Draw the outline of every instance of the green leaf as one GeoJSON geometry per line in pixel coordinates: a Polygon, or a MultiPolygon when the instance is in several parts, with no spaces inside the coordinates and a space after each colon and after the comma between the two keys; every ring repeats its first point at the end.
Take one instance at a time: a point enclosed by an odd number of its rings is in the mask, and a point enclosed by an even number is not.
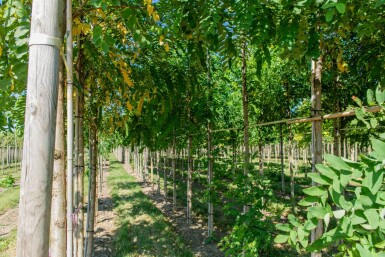
{"type": "Polygon", "coordinates": [[[374,245],[376,248],[383,249],[385,248],[385,240],[381,242],[374,245]]]}
{"type": "Polygon", "coordinates": [[[356,244],[356,247],[360,255],[360,257],[373,257],[371,253],[368,249],[366,249],[360,244],[356,244]]]}
{"type": "Polygon", "coordinates": [[[317,183],[321,185],[331,185],[331,183],[332,181],[325,176],[320,175],[320,174],[315,173],[311,173],[307,175],[313,180],[313,182],[317,183]]]}
{"type": "Polygon", "coordinates": [[[347,170],[351,170],[351,167],[340,157],[334,155],[328,154],[326,154],[325,157],[325,159],[329,165],[333,168],[337,169],[338,170],[343,170],[341,169],[347,170]]]}
{"type": "Polygon", "coordinates": [[[382,159],[382,160],[385,159],[385,143],[383,141],[376,139],[372,139],[371,142],[373,149],[376,153],[378,157],[382,159]]]}
{"type": "Polygon", "coordinates": [[[381,105],[381,104],[385,102],[385,91],[382,91],[380,87],[378,86],[376,89],[375,96],[376,94],[376,99],[377,103],[381,105]]]}
{"type": "Polygon", "coordinates": [[[320,196],[328,193],[321,187],[319,186],[312,186],[314,187],[307,188],[303,190],[304,193],[311,196],[320,196]]]}
{"type": "Polygon", "coordinates": [[[343,218],[346,212],[344,209],[339,210],[333,211],[333,215],[336,219],[340,219],[343,218]]]}
{"type": "Polygon", "coordinates": [[[374,94],[373,90],[369,89],[367,91],[367,101],[369,106],[373,106],[377,103],[375,103],[374,94]]]}
{"type": "Polygon", "coordinates": [[[377,0],[376,5],[375,3],[375,8],[377,8],[384,4],[385,4],[385,0],[377,0]]]}
{"type": "Polygon", "coordinates": [[[108,54],[109,50],[109,46],[107,42],[103,40],[101,44],[102,51],[106,54],[108,54]]]}
{"type": "Polygon", "coordinates": [[[99,26],[95,26],[93,29],[93,37],[92,41],[95,45],[99,47],[102,41],[102,28],[99,26]]]}
{"type": "Polygon", "coordinates": [[[287,235],[278,235],[274,240],[275,243],[280,244],[286,243],[289,238],[289,236],[287,235]]]}
{"type": "Polygon", "coordinates": [[[329,9],[326,14],[325,16],[326,20],[326,22],[328,22],[332,21],[334,13],[334,9],[329,9]]]}
{"type": "Polygon", "coordinates": [[[308,208],[308,212],[309,212],[315,217],[320,219],[324,219],[325,215],[329,212],[328,211],[325,207],[319,206],[316,206],[308,208]]]}
{"type": "Polygon", "coordinates": [[[298,204],[298,205],[303,206],[309,206],[315,203],[318,203],[319,201],[319,197],[315,196],[310,196],[303,198],[298,204]]]}
{"type": "Polygon", "coordinates": [[[344,4],[340,2],[336,4],[336,8],[337,10],[340,14],[344,14],[346,12],[346,8],[345,4],[344,4]]]}
{"type": "Polygon", "coordinates": [[[333,180],[333,178],[334,180],[337,176],[336,172],[327,166],[322,164],[316,164],[316,169],[323,175],[333,180]]]}
{"type": "Polygon", "coordinates": [[[298,220],[294,215],[290,214],[289,213],[288,218],[289,222],[294,226],[296,227],[300,226],[300,224],[298,220]]]}
{"type": "Polygon", "coordinates": [[[308,231],[310,231],[316,228],[318,223],[318,219],[317,218],[314,218],[307,220],[304,225],[304,229],[308,231]]]}
{"type": "Polygon", "coordinates": [[[379,215],[377,211],[373,209],[369,209],[365,211],[364,210],[364,214],[367,219],[368,222],[372,229],[377,229],[379,225],[379,215]]]}
{"type": "Polygon", "coordinates": [[[286,232],[289,232],[293,229],[291,229],[289,224],[278,224],[275,226],[278,230],[286,232]]]}

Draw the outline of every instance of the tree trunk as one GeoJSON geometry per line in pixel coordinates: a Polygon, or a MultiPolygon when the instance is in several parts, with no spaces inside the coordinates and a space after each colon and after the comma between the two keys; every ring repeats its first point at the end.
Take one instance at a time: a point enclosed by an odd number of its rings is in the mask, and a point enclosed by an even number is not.
{"type": "Polygon", "coordinates": [[[157,194],[160,195],[160,173],[159,175],[160,167],[160,153],[161,152],[157,151],[157,169],[156,167],[157,171],[157,194]]]}
{"type": "Polygon", "coordinates": [[[281,123],[280,128],[280,151],[281,169],[281,177],[282,193],[285,194],[285,182],[284,165],[283,146],[283,134],[282,130],[283,128],[281,123]]]}
{"type": "Polygon", "coordinates": [[[207,148],[208,168],[208,194],[209,192],[208,201],[208,237],[212,237],[213,235],[213,225],[214,207],[212,201],[212,188],[211,190],[213,179],[213,168],[212,147],[212,138],[211,127],[211,123],[209,120],[208,125],[208,143],[207,148]]]}
{"type": "Polygon", "coordinates": [[[85,162],[84,157],[84,102],[84,94],[78,90],[77,99],[77,109],[76,113],[77,119],[76,134],[77,132],[76,143],[76,156],[76,177],[77,185],[75,195],[75,212],[77,215],[75,226],[75,231],[77,254],[76,252],[75,257],[82,257],[84,254],[84,213],[83,209],[84,203],[84,166],[85,162]]]}
{"type": "Polygon", "coordinates": [[[97,160],[97,136],[96,138],[97,128],[94,120],[92,120],[90,126],[90,164],[89,187],[88,199],[87,216],[87,228],[86,232],[85,253],[85,257],[92,257],[93,244],[94,228],[95,219],[96,195],[96,182],[97,160]]]}
{"type": "Polygon", "coordinates": [[[168,152],[168,148],[164,154],[164,156],[163,161],[164,159],[163,165],[164,181],[164,198],[166,201],[167,197],[167,166],[168,152]]]}
{"type": "Polygon", "coordinates": [[[191,223],[192,209],[192,137],[190,134],[188,137],[188,165],[187,184],[187,223],[189,224],[191,223]]]}
{"type": "Polygon", "coordinates": [[[54,163],[52,187],[52,200],[51,217],[50,240],[50,252],[51,256],[64,257],[66,256],[66,221],[67,223],[66,214],[66,190],[65,156],[65,147],[64,124],[64,68],[63,61],[60,61],[59,72],[58,96],[56,125],[55,146],[54,163]]]}
{"type": "Polygon", "coordinates": [[[31,25],[28,72],[27,95],[25,116],[23,160],[22,164],[19,209],[19,219],[17,237],[17,257],[45,257],[49,255],[49,237],[50,223],[53,167],[55,140],[56,113],[58,94],[59,54],[63,17],[64,1],[50,1],[34,0],[32,6],[31,25]],[[58,40],[46,40],[56,42],[41,42],[43,37],[48,38],[58,38],[58,40]]]}
{"type": "MultiPolygon", "coordinates": [[[[242,98],[243,108],[244,130],[244,169],[245,181],[245,185],[249,183],[247,178],[249,171],[250,154],[249,145],[249,124],[248,105],[248,101],[247,80],[246,49],[246,42],[245,42],[242,47],[242,98]]],[[[250,204],[246,202],[243,207],[243,212],[246,213],[248,212],[250,208],[250,204]]]]}
{"type": "MultiPolygon", "coordinates": [[[[321,90],[322,86],[321,82],[322,68],[322,59],[320,56],[316,61],[312,60],[312,96],[311,100],[313,112],[314,117],[315,116],[319,115],[322,109],[321,96],[321,90]]],[[[312,156],[312,173],[317,172],[314,165],[322,163],[322,120],[317,121],[312,121],[312,149],[313,147],[312,156]]],[[[311,243],[321,237],[323,230],[323,224],[322,220],[319,220],[317,228],[312,231],[311,236],[311,243]]],[[[320,253],[311,253],[312,257],[319,257],[323,255],[320,253]]]]}
{"type": "Polygon", "coordinates": [[[172,159],[171,161],[173,181],[173,210],[176,211],[177,198],[176,183],[176,162],[175,164],[176,158],[176,140],[175,135],[173,139],[172,154],[172,159]]]}

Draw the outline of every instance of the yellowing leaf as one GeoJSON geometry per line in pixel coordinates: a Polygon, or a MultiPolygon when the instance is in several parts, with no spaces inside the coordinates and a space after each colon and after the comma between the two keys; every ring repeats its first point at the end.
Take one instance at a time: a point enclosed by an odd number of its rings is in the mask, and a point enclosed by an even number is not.
{"type": "Polygon", "coordinates": [[[2,50],[3,50],[1,46],[0,47],[0,58],[2,55],[2,50]]]}
{"type": "Polygon", "coordinates": [[[159,38],[159,45],[163,45],[165,43],[163,41],[164,37],[162,34],[159,38]]]}
{"type": "Polygon", "coordinates": [[[144,96],[142,96],[138,104],[138,114],[141,115],[143,105],[144,101],[144,96]]]}
{"type": "Polygon", "coordinates": [[[144,4],[146,5],[150,5],[152,2],[152,0],[144,0],[144,4]]]}
{"type": "Polygon", "coordinates": [[[152,16],[153,16],[153,20],[156,22],[158,22],[160,19],[160,17],[157,12],[154,12],[152,16]]]}
{"type": "Polygon", "coordinates": [[[12,82],[11,87],[11,91],[13,91],[15,86],[14,85],[12,82]]]}
{"type": "Polygon", "coordinates": [[[166,44],[165,42],[164,47],[167,53],[168,51],[169,53],[170,48],[167,42],[166,44]]]}
{"type": "Polygon", "coordinates": [[[342,73],[345,72],[347,72],[347,66],[348,66],[346,62],[345,62],[340,58],[338,58],[337,61],[338,70],[342,73]]]}
{"type": "Polygon", "coordinates": [[[148,4],[147,7],[147,11],[149,16],[151,16],[153,14],[154,10],[154,6],[153,6],[150,4],[148,4]]]}
{"type": "Polygon", "coordinates": [[[129,111],[132,111],[133,109],[133,107],[129,101],[127,101],[126,105],[129,111]]]}

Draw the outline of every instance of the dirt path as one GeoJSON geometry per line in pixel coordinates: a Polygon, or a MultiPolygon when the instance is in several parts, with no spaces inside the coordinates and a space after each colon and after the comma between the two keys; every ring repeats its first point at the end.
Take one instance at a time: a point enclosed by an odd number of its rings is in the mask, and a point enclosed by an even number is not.
{"type": "MultiPolygon", "coordinates": [[[[17,229],[18,215],[18,207],[10,209],[9,209],[2,214],[0,216],[0,239],[3,238],[9,237],[12,231],[14,231],[17,229]]],[[[15,256],[16,254],[16,248],[15,243],[11,243],[11,244],[8,249],[5,250],[5,252],[0,253],[0,257],[6,257],[15,256]]]]}
{"type": "Polygon", "coordinates": [[[4,237],[8,236],[11,231],[15,229],[16,229],[18,220],[18,209],[17,207],[15,208],[9,209],[1,215],[0,216],[0,237],[4,237]]]}
{"type": "Polygon", "coordinates": [[[124,165],[125,169],[127,170],[130,175],[134,176],[141,185],[143,193],[147,195],[152,201],[158,209],[162,211],[166,216],[169,221],[174,227],[177,232],[181,235],[190,248],[193,253],[195,257],[223,257],[224,255],[215,244],[206,244],[207,234],[207,224],[203,220],[197,219],[193,219],[192,223],[190,226],[186,223],[185,208],[179,206],[177,210],[173,211],[171,198],[166,200],[168,201],[164,201],[164,196],[156,194],[156,190],[152,190],[150,183],[144,183],[140,181],[142,181],[132,169],[129,165],[124,165]]]}
{"type": "Polygon", "coordinates": [[[113,236],[116,230],[115,220],[115,216],[113,210],[113,203],[112,199],[110,195],[110,191],[107,186],[107,177],[110,172],[104,172],[103,185],[102,192],[99,196],[98,206],[97,221],[95,225],[94,246],[94,250],[93,257],[114,257],[113,248],[113,236]]]}

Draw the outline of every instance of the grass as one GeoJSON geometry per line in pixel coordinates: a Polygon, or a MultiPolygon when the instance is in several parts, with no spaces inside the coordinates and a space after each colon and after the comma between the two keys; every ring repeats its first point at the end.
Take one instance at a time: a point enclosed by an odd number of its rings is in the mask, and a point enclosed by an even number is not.
{"type": "Polygon", "coordinates": [[[10,256],[9,249],[14,247],[16,243],[16,229],[15,229],[5,237],[0,237],[0,257],[3,257],[10,256]]]}
{"type": "Polygon", "coordinates": [[[192,257],[193,255],[181,238],[173,230],[172,225],[168,222],[166,218],[142,192],[140,185],[136,182],[134,177],[128,175],[121,165],[117,162],[115,158],[111,158],[110,174],[108,178],[108,185],[111,190],[112,197],[114,202],[114,210],[117,215],[117,225],[118,227],[114,241],[116,252],[113,256],[120,257],[148,257],[152,256],[167,257],[192,257]]]}
{"type": "Polygon", "coordinates": [[[13,208],[17,206],[19,201],[19,194],[20,190],[19,186],[17,186],[15,187],[3,189],[5,190],[0,193],[0,214],[2,214],[7,210],[13,208]]]}

